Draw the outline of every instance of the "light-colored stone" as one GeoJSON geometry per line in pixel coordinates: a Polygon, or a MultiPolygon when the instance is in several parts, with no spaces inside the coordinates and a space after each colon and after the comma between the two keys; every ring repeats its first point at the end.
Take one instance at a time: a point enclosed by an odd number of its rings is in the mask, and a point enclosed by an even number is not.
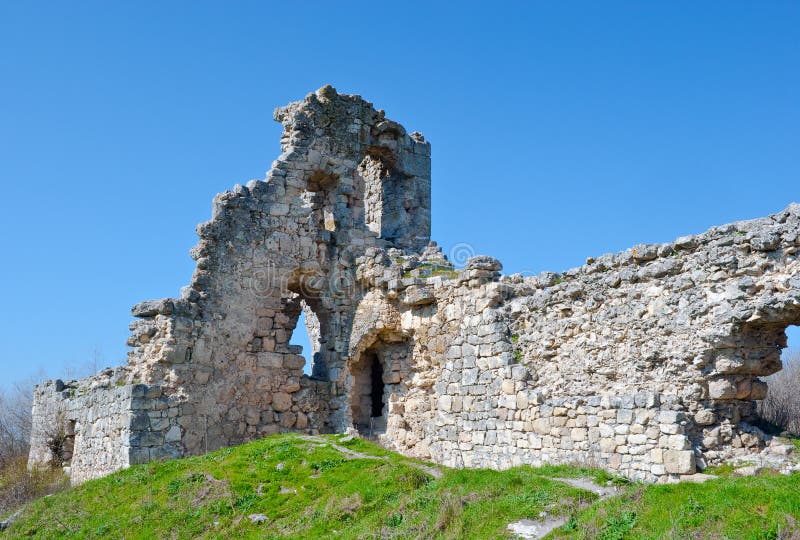
{"type": "MultiPolygon", "coordinates": [[[[52,461],[46,438],[52,426],[75,431],[76,444],[69,465],[75,483],[141,462],[194,454],[282,431],[372,433],[404,454],[455,467],[496,467],[586,460],[637,480],[652,481],[695,473],[695,453],[701,467],[752,454],[764,456],[768,438],[753,426],[753,401],[764,398],[767,386],[760,378],[779,370],[785,327],[796,322],[800,301],[800,204],[771,216],[722,226],[666,244],[638,245],[624,252],[589,258],[584,266],[560,273],[502,276],[502,263],[459,244],[447,254],[430,239],[430,145],[358,96],[343,95],[328,86],[274,112],[283,129],[280,154],[263,180],[254,180],[215,197],[210,220],[198,226],[199,244],[190,251],[198,267],[179,298],[140,302],[133,308],[128,365],[78,381],[51,381],[37,387],[34,396],[30,465],[52,461]],[[290,341],[303,312],[312,347],[305,353],[290,341]]],[[[792,458],[775,447],[770,459],[789,464],[792,458]]]]}

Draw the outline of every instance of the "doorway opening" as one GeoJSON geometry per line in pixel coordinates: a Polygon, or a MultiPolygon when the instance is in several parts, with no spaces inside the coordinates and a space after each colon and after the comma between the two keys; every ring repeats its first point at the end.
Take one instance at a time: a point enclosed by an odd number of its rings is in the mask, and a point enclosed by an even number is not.
{"type": "Polygon", "coordinates": [[[384,404],[383,400],[384,396],[384,388],[382,367],[376,355],[373,355],[371,365],[371,386],[370,390],[371,402],[371,417],[373,418],[383,416],[383,412],[384,404]]]}
{"type": "Polygon", "coordinates": [[[351,391],[351,409],[353,425],[363,435],[369,436],[386,430],[386,386],[384,382],[384,365],[377,350],[369,350],[362,353],[358,362],[352,365],[351,372],[353,379],[351,391]]]}

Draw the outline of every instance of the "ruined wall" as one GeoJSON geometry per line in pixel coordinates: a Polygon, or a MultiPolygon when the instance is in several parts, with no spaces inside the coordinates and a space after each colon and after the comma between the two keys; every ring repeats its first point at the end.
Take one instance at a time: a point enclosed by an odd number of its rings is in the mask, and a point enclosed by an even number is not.
{"type": "Polygon", "coordinates": [[[72,411],[80,437],[93,443],[75,448],[72,478],[80,480],[134,463],[200,453],[281,431],[321,432],[369,429],[400,452],[458,467],[507,467],[521,463],[572,462],[591,463],[647,481],[674,479],[741,453],[761,451],[770,439],[752,424],[755,400],[764,398],[766,386],[759,378],[779,369],[786,325],[800,322],[799,205],[767,218],[720,227],[667,244],[638,246],[619,254],[601,256],[562,274],[544,273],[537,277],[501,276],[501,263],[489,257],[473,257],[464,269],[456,269],[430,239],[430,146],[419,133],[408,133],[365,100],[326,87],[274,113],[284,127],[280,155],[264,178],[216,196],[211,220],[197,227],[200,243],[191,251],[198,268],[179,298],[142,302],[133,308],[128,366],[113,373],[114,383],[90,379],[69,384],[86,391],[66,393],[46,385],[37,389],[33,464],[47,460],[40,434],[61,409],[72,411]],[[313,373],[304,376],[302,350],[288,343],[303,310],[312,342],[313,373]],[[79,413],[95,403],[109,403],[108,412],[79,413]],[[379,381],[365,370],[378,361],[379,381]]]}
{"type": "Polygon", "coordinates": [[[59,463],[68,469],[73,484],[106,475],[129,465],[163,459],[173,459],[184,455],[180,446],[179,405],[174,399],[166,396],[160,387],[129,383],[131,375],[127,367],[105,370],[96,375],[77,381],[49,381],[36,387],[34,392],[31,443],[29,461],[32,466],[59,463]]]}
{"type": "Polygon", "coordinates": [[[35,463],[61,462],[70,469],[72,479],[78,482],[93,476],[108,474],[130,464],[128,418],[130,414],[131,386],[125,385],[118,386],[112,378],[101,374],[73,385],[57,380],[37,386],[34,393],[30,460],[35,463]]]}
{"type": "Polygon", "coordinates": [[[415,337],[414,372],[396,420],[390,419],[386,440],[402,451],[454,466],[506,467],[522,463],[588,462],[647,481],[684,475],[739,454],[762,450],[769,437],[753,426],[755,401],[766,396],[767,386],[760,378],[781,369],[780,350],[786,346],[785,327],[800,322],[800,204],[771,217],[713,228],[703,234],[660,245],[641,245],[618,254],[589,259],[586,265],[560,274],[544,273],[536,277],[500,276],[500,263],[487,257],[477,257],[452,277],[436,256],[392,261],[381,252],[363,263],[365,279],[372,280],[376,289],[363,312],[389,314],[379,323],[364,315],[365,327],[384,326],[415,337]],[[443,267],[439,277],[414,277],[415,268],[443,267]],[[396,266],[403,266],[406,278],[397,279],[396,266]]]}
{"type": "MultiPolygon", "coordinates": [[[[355,305],[364,292],[356,282],[356,260],[368,248],[418,250],[430,241],[430,147],[420,134],[411,134],[358,96],[339,95],[330,86],[275,111],[275,118],[284,124],[280,155],[263,180],[254,180],[215,197],[211,221],[197,227],[200,243],[191,251],[198,267],[180,298],[141,302],[131,312],[138,320],[132,322],[126,384],[143,384],[158,389],[159,399],[168,400],[172,417],[168,434],[147,431],[135,461],[199,453],[289,429],[312,432],[343,430],[351,425],[348,391],[347,341],[355,305]],[[309,311],[308,323],[315,337],[313,377],[304,376],[301,348],[288,344],[302,309],[309,311]]],[[[135,419],[153,409],[136,409],[135,419]]],[[[30,462],[42,461],[34,453],[30,462]]]]}

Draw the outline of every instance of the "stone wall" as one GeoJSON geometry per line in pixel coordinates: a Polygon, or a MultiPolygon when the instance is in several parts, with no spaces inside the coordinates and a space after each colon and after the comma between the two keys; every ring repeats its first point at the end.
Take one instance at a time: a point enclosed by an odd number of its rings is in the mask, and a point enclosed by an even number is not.
{"type": "Polygon", "coordinates": [[[781,348],[786,346],[785,327],[800,322],[800,205],[794,204],[775,216],[713,228],[703,234],[660,245],[641,245],[621,253],[589,259],[585,266],[559,274],[546,272],[536,277],[500,276],[500,263],[488,257],[471,258],[466,269],[449,276],[445,262],[430,249],[426,257],[395,258],[380,252],[364,262],[363,276],[375,287],[369,304],[386,306],[376,312],[398,313],[379,322],[365,315],[366,327],[379,327],[414,336],[414,377],[409,383],[402,412],[385,439],[403,452],[456,466],[486,466],[501,468],[523,463],[590,462],[644,481],[674,478],[739,455],[763,450],[771,438],[756,427],[755,401],[766,397],[767,385],[759,378],[779,370],[781,348]],[[440,268],[439,277],[415,277],[418,268],[429,274],[431,266],[440,268]],[[405,278],[397,279],[396,266],[401,266],[405,278]]]}
{"type": "Polygon", "coordinates": [[[130,465],[130,435],[129,424],[132,386],[126,384],[116,377],[114,372],[108,372],[80,381],[50,381],[36,387],[34,393],[30,459],[32,464],[57,462],[61,461],[69,468],[72,480],[78,482],[94,477],[102,476],[130,465]]]}
{"type": "Polygon", "coordinates": [[[503,468],[522,463],[589,462],[647,482],[674,479],[736,455],[762,451],[771,439],[754,426],[754,404],[768,390],[760,377],[779,370],[786,325],[800,323],[800,205],[767,218],[728,225],[662,245],[641,245],[619,254],[589,259],[586,265],[560,274],[546,272],[536,277],[501,276],[501,263],[489,257],[474,257],[457,270],[430,239],[430,146],[418,132],[410,134],[365,100],[326,87],[274,113],[284,127],[280,155],[265,177],[216,196],[211,220],[197,227],[200,243],[191,251],[198,268],[179,298],[142,302],[133,308],[128,365],[108,377],[69,383],[77,391],[64,393],[54,382],[37,389],[33,464],[47,460],[41,435],[63,408],[75,416],[76,438],[103,441],[74,447],[73,480],[103,474],[132,463],[200,453],[286,430],[314,433],[365,429],[403,453],[454,466],[503,468]],[[302,351],[289,342],[303,310],[313,347],[311,376],[305,375],[302,351]],[[92,401],[111,404],[107,413],[78,414],[92,401]],[[377,360],[380,383],[365,371],[377,360]]]}

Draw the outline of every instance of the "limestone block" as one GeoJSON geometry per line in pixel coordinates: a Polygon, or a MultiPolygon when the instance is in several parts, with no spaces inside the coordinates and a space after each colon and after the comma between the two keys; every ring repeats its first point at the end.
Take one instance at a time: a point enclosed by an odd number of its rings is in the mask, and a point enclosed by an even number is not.
{"type": "Polygon", "coordinates": [[[438,397],[437,408],[444,412],[450,412],[452,409],[452,397],[449,395],[443,395],[438,397]]]}
{"type": "Polygon", "coordinates": [[[588,430],[585,428],[573,428],[570,433],[570,437],[573,442],[577,442],[586,441],[588,434],[588,430]]]}
{"type": "Polygon", "coordinates": [[[701,426],[713,425],[716,421],[716,416],[713,410],[709,409],[702,409],[696,413],[694,419],[697,424],[701,426]]]}
{"type": "Polygon", "coordinates": [[[526,409],[528,406],[528,395],[524,392],[518,392],[516,395],[516,400],[515,407],[518,409],[526,409]]]}
{"type": "Polygon", "coordinates": [[[643,434],[631,434],[627,436],[627,440],[630,444],[637,445],[641,445],[647,443],[647,436],[643,434]]]}
{"type": "Polygon", "coordinates": [[[691,450],[665,450],[663,453],[664,465],[667,473],[672,474],[693,474],[696,472],[695,459],[695,453],[691,450]]]}
{"type": "Polygon", "coordinates": [[[669,438],[668,447],[672,450],[687,450],[691,447],[688,438],[684,435],[670,435],[669,438]]]}
{"type": "Polygon", "coordinates": [[[739,391],[736,384],[732,379],[726,378],[716,378],[718,379],[713,379],[708,382],[708,387],[709,397],[712,399],[721,399],[719,400],[735,399],[739,391]]]}
{"type": "Polygon", "coordinates": [[[552,427],[551,422],[549,418],[539,418],[533,421],[533,428],[534,432],[542,435],[546,435],[550,433],[552,427]]]}

